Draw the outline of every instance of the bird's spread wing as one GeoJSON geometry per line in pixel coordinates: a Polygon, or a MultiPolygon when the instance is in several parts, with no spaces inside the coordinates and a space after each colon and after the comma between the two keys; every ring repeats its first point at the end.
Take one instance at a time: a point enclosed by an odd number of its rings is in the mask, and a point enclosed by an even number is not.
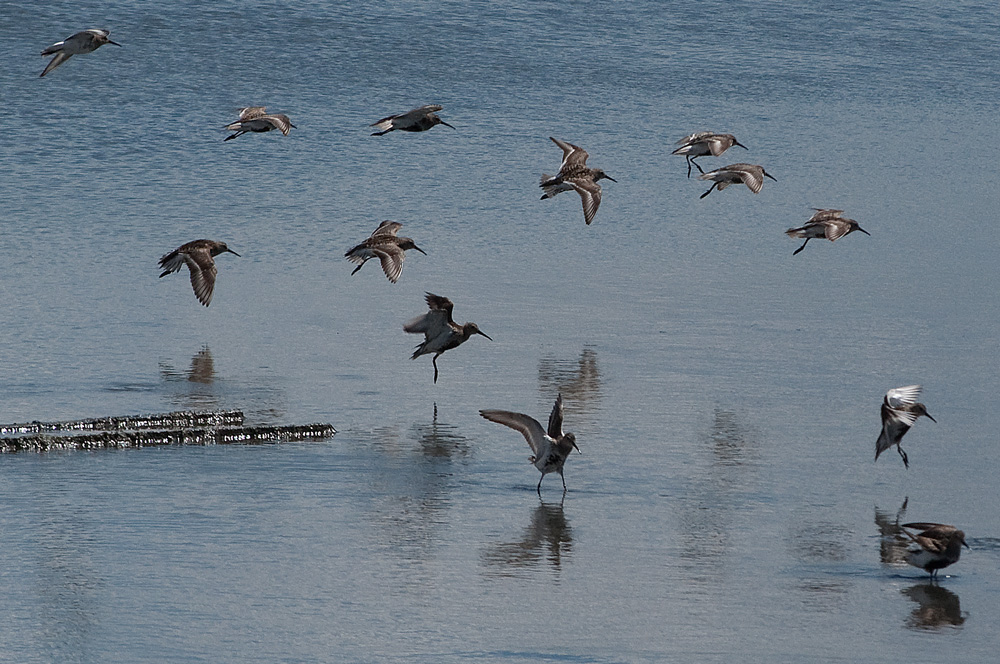
{"type": "Polygon", "coordinates": [[[281,131],[283,135],[288,136],[291,127],[291,123],[288,117],[284,115],[268,115],[261,118],[275,128],[281,131]]]}
{"type": "Polygon", "coordinates": [[[711,135],[705,139],[712,156],[719,156],[725,152],[729,146],[726,139],[729,138],[718,135],[711,135]]]}
{"type": "Polygon", "coordinates": [[[568,182],[581,196],[586,225],[590,225],[596,214],[601,201],[602,190],[599,184],[590,180],[584,180],[582,181],[574,181],[568,182]]]}
{"type": "Polygon", "coordinates": [[[442,311],[446,314],[448,323],[452,321],[452,313],[454,305],[448,298],[430,293],[426,293],[425,300],[431,311],[442,311]]]}
{"type": "Polygon", "coordinates": [[[713,135],[713,132],[695,132],[676,141],[675,145],[691,145],[699,142],[708,137],[713,135]]]}
{"type": "Polygon", "coordinates": [[[371,234],[371,237],[386,235],[395,236],[402,227],[402,223],[386,220],[381,222],[377,229],[371,234]]]}
{"type": "Polygon", "coordinates": [[[420,116],[439,111],[443,110],[443,106],[439,105],[425,105],[423,106],[408,112],[415,115],[420,116]]]}
{"type": "Polygon", "coordinates": [[[394,244],[388,243],[384,243],[373,249],[374,253],[380,260],[382,269],[387,277],[392,283],[396,283],[401,273],[402,268],[405,255],[404,251],[394,244]]]}
{"type": "Polygon", "coordinates": [[[560,438],[563,434],[562,430],[563,418],[563,405],[562,398],[560,393],[557,398],[549,418],[548,425],[548,434],[551,438],[556,439],[560,438]]]}
{"type": "Polygon", "coordinates": [[[266,116],[266,107],[263,106],[259,107],[245,107],[238,109],[240,120],[248,120],[260,118],[266,116]]]}
{"type": "Polygon", "coordinates": [[[496,410],[481,410],[480,415],[486,419],[505,425],[520,432],[525,438],[532,450],[537,454],[545,438],[545,432],[538,421],[527,415],[508,411],[496,410]]]}
{"type": "Polygon", "coordinates": [[[192,251],[181,254],[190,271],[191,283],[197,298],[203,305],[208,306],[212,298],[217,273],[217,269],[209,251],[205,249],[192,251]]]}
{"type": "Polygon", "coordinates": [[[450,327],[449,324],[450,316],[443,310],[432,310],[427,313],[417,317],[404,324],[404,331],[410,333],[424,333],[427,339],[435,338],[440,334],[442,330],[450,327]]]}
{"type": "Polygon", "coordinates": [[[889,407],[894,409],[915,404],[921,393],[922,389],[920,385],[912,385],[890,389],[885,396],[885,401],[889,407]]]}
{"type": "Polygon", "coordinates": [[[815,211],[811,218],[807,221],[813,222],[839,218],[842,214],[844,210],[832,209],[810,208],[815,211]]]}
{"type": "Polygon", "coordinates": [[[751,170],[740,170],[739,172],[741,180],[755,194],[761,190],[763,183],[763,176],[755,171],[751,170]]]}
{"type": "Polygon", "coordinates": [[[585,166],[587,159],[589,155],[586,151],[579,147],[552,137],[549,138],[564,151],[564,157],[560,168],[560,172],[568,166],[574,166],[576,165],[585,166]]]}
{"type": "MultiPolygon", "coordinates": [[[[43,71],[40,76],[44,77],[48,73],[60,65],[71,57],[71,55],[59,51],[48,64],[43,71]]],[[[43,52],[43,56],[47,54],[43,52]]]]}
{"type": "Polygon", "coordinates": [[[834,241],[844,236],[847,232],[849,228],[849,223],[843,219],[837,219],[835,220],[830,220],[825,223],[825,235],[828,240],[834,241]]]}

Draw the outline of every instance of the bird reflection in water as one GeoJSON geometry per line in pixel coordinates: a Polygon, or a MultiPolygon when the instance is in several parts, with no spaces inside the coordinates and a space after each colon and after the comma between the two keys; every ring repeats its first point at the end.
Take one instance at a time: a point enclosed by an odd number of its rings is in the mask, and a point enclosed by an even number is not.
{"type": "Polygon", "coordinates": [[[908,629],[920,631],[935,630],[945,627],[959,627],[965,622],[966,616],[961,610],[959,597],[949,589],[940,586],[935,582],[928,582],[914,585],[901,590],[901,593],[918,604],[904,623],[908,629]]]}
{"type": "Polygon", "coordinates": [[[586,416],[595,412],[601,399],[601,375],[595,350],[591,347],[585,346],[578,358],[568,359],[560,359],[552,357],[540,358],[538,371],[539,389],[545,402],[550,403],[561,393],[564,399],[566,412],[573,416],[574,422],[582,419],[586,422],[586,416]]]}
{"type": "Polygon", "coordinates": [[[169,397],[172,402],[186,409],[218,409],[220,400],[212,386],[215,381],[215,373],[214,362],[210,349],[205,345],[192,357],[190,368],[186,371],[177,370],[171,365],[160,361],[160,373],[163,381],[174,388],[174,393],[169,397]]]}
{"type": "Polygon", "coordinates": [[[883,564],[892,565],[906,565],[905,556],[907,552],[907,547],[910,540],[906,538],[900,525],[907,509],[908,501],[908,496],[903,502],[900,508],[894,513],[881,511],[876,505],[875,510],[875,524],[879,528],[880,538],[880,559],[883,564]]]}
{"type": "Polygon", "coordinates": [[[541,503],[531,511],[530,521],[519,539],[509,542],[502,542],[491,545],[483,552],[481,558],[490,573],[500,576],[513,576],[529,570],[541,568],[547,563],[554,572],[558,572],[564,562],[569,562],[573,543],[572,530],[564,514],[562,503],[541,503]]]}
{"type": "Polygon", "coordinates": [[[429,457],[441,457],[446,458],[467,456],[470,450],[467,438],[458,433],[458,428],[452,425],[438,421],[438,407],[434,402],[433,411],[433,418],[431,424],[414,424],[412,429],[424,456],[429,457]]]}

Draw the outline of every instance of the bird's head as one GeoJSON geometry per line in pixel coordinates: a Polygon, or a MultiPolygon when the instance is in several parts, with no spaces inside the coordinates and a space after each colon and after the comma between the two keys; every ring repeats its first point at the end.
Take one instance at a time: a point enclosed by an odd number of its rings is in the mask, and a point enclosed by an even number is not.
{"type": "Polygon", "coordinates": [[[593,172],[594,182],[598,181],[601,179],[608,179],[614,182],[618,181],[608,175],[601,169],[594,169],[593,172]]]}
{"type": "Polygon", "coordinates": [[[919,416],[924,416],[936,423],[936,421],[929,413],[924,405],[920,403],[916,403],[913,407],[913,411],[919,416]]]}
{"type": "Polygon", "coordinates": [[[848,233],[858,231],[870,236],[870,233],[861,228],[856,221],[851,221],[850,226],[848,233]]]}
{"type": "Polygon", "coordinates": [[[734,137],[733,141],[733,145],[740,147],[747,150],[749,149],[744,145],[738,142],[734,137]]]}
{"type": "Polygon", "coordinates": [[[213,255],[218,255],[222,253],[231,253],[240,257],[240,254],[228,248],[228,246],[224,243],[220,242],[217,246],[215,251],[212,252],[213,255]]]}
{"type": "Polygon", "coordinates": [[[768,173],[762,168],[761,170],[763,175],[773,180],[773,181],[777,181],[776,178],[775,178],[768,173]]]}
{"type": "Polygon", "coordinates": [[[463,324],[463,331],[466,338],[470,337],[471,335],[476,334],[483,336],[492,341],[492,338],[487,335],[480,330],[476,324],[471,322],[463,324]]]}
{"type": "Polygon", "coordinates": [[[564,445],[567,443],[573,448],[577,450],[577,452],[582,454],[582,452],[579,448],[576,443],[575,435],[572,433],[565,433],[562,440],[564,445]]]}
{"type": "Polygon", "coordinates": [[[441,124],[450,128],[455,129],[455,127],[444,121],[440,117],[435,114],[430,114],[434,124],[441,124]]]}

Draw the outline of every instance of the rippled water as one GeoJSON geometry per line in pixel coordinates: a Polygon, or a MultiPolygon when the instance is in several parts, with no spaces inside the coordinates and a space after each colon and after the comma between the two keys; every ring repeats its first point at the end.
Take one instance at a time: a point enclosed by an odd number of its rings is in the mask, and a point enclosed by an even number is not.
{"type": "Polygon", "coordinates": [[[240,408],[254,424],[329,422],[341,433],[323,443],[9,455],[1,458],[0,662],[528,661],[943,660],[990,661],[995,658],[1000,537],[995,491],[998,374],[997,162],[1000,19],[990,3],[707,3],[675,8],[654,3],[379,4],[7,2],[0,12],[0,86],[7,115],[0,152],[0,226],[5,257],[0,297],[0,423],[193,409],[240,408]],[[544,421],[559,391],[581,450],[566,463],[567,496],[549,475],[539,501],[523,438],[478,416],[479,408],[516,409],[544,421]],[[736,187],[709,195],[670,151],[676,138],[704,128],[732,132],[749,147],[701,163],[760,162],[776,177],[758,196],[736,187]],[[551,135],[580,144],[613,177],[592,227],[572,193],[539,202],[538,175],[559,168],[551,135]],[[960,525],[972,547],[937,585],[900,561],[891,534],[909,520],[960,525]],[[423,311],[425,290],[451,297],[458,321],[475,321],[495,342],[478,337],[442,356],[436,386],[429,358],[407,359],[417,338],[401,332],[402,323],[423,311]],[[905,439],[911,470],[891,451],[872,464],[880,401],[887,388],[919,382],[936,423],[921,419],[905,439]],[[225,241],[243,256],[222,255],[213,306],[199,306],[184,274],[157,279],[159,256],[199,236],[225,241]],[[342,254],[384,219],[398,220],[428,256],[411,251],[399,283],[392,286],[372,263],[355,275],[342,254]],[[798,247],[782,231],[805,222],[811,207],[839,207],[872,233],[798,247]],[[85,27],[106,27],[123,46],[73,58],[42,80],[40,49],[85,27]],[[298,129],[222,142],[235,108],[256,103],[289,115],[298,129]],[[428,102],[455,128],[369,138],[369,122],[428,102]]]}

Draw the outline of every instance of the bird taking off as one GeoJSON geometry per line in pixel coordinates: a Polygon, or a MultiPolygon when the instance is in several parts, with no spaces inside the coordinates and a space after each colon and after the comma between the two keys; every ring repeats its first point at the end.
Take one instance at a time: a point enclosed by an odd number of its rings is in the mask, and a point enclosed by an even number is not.
{"type": "Polygon", "coordinates": [[[434,353],[432,360],[434,368],[434,383],[438,378],[437,358],[446,351],[457,347],[465,342],[474,334],[481,335],[492,341],[491,337],[482,332],[475,323],[468,322],[459,326],[452,318],[453,303],[447,298],[427,292],[425,299],[429,308],[429,312],[413,319],[405,324],[403,328],[406,333],[425,334],[425,341],[417,346],[410,359],[415,359],[423,354],[434,353]]]}
{"type": "Polygon", "coordinates": [[[925,405],[917,402],[921,392],[921,385],[911,385],[888,390],[885,396],[881,408],[882,429],[876,443],[876,461],[880,454],[891,447],[896,446],[906,468],[908,468],[908,458],[906,454],[901,448],[901,439],[917,420],[919,416],[925,416],[935,422],[937,421],[927,412],[925,405]]]}

